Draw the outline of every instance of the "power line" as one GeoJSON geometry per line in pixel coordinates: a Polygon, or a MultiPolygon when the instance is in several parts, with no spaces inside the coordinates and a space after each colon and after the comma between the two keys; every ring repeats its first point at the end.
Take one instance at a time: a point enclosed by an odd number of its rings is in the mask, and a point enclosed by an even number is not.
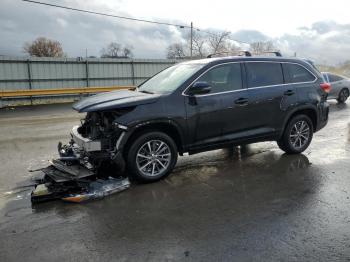
{"type": "Polygon", "coordinates": [[[150,23],[162,25],[174,26],[182,28],[189,28],[191,27],[187,25],[173,24],[174,23],[160,22],[143,19],[129,17],[117,15],[109,14],[98,12],[87,10],[81,9],[65,6],[47,3],[38,1],[28,0],[22,0],[22,1],[36,4],[48,6],[58,8],[74,11],[92,14],[122,19],[135,21],[140,22],[150,23]]]}
{"type": "MultiPolygon", "coordinates": [[[[124,16],[109,14],[81,9],[65,6],[47,3],[45,2],[36,1],[32,0],[23,0],[21,1],[25,2],[42,5],[47,6],[64,9],[74,11],[91,14],[109,17],[122,19],[134,21],[139,22],[149,23],[161,25],[173,26],[181,28],[187,28],[193,30],[199,31],[204,33],[212,35],[216,35],[216,34],[209,31],[203,30],[199,29],[201,28],[196,28],[192,26],[187,25],[170,23],[166,22],[160,22],[149,20],[124,16]]],[[[250,44],[249,43],[234,39],[230,38],[230,39],[239,43],[248,44],[250,44]]]]}

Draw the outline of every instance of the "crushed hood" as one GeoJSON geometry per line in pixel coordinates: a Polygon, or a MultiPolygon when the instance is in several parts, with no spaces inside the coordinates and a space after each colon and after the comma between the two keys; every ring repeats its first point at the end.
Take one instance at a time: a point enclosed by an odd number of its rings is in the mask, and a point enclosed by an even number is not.
{"type": "Polygon", "coordinates": [[[95,95],[85,98],[78,102],[73,105],[73,109],[74,109],[80,112],[87,112],[107,110],[116,109],[126,107],[135,106],[143,104],[147,104],[155,102],[160,96],[159,94],[148,94],[135,91],[123,90],[113,91],[95,95]]]}

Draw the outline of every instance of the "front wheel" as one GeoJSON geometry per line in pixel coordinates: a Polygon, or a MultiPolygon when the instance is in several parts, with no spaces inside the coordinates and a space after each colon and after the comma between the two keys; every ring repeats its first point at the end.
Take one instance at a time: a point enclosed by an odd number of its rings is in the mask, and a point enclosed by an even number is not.
{"type": "Polygon", "coordinates": [[[295,154],[303,152],[307,148],[311,142],[313,135],[313,126],[312,122],[308,116],[304,115],[297,115],[290,120],[285,129],[283,135],[279,141],[277,141],[278,146],[284,151],[289,154],[295,154]]]}
{"type": "Polygon", "coordinates": [[[346,99],[347,100],[349,96],[349,90],[345,88],[340,91],[337,99],[338,103],[345,103],[346,99]]]}
{"type": "Polygon", "coordinates": [[[165,177],[171,173],[177,161],[178,153],[176,145],[172,138],[166,134],[161,132],[148,132],[137,138],[131,145],[127,154],[127,168],[131,176],[132,177],[141,182],[153,182],[165,177]]]}

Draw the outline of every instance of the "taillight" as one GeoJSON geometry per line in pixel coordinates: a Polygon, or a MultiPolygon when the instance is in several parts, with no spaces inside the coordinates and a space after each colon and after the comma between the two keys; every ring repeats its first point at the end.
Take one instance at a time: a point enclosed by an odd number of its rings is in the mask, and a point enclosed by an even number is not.
{"type": "Polygon", "coordinates": [[[328,83],[321,83],[320,86],[323,91],[327,93],[329,93],[331,90],[331,85],[328,83]]]}

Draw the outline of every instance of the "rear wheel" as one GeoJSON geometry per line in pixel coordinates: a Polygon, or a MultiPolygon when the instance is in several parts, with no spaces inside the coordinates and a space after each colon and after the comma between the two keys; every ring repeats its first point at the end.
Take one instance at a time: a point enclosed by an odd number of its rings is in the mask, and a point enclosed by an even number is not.
{"type": "Polygon", "coordinates": [[[346,99],[347,100],[349,96],[349,90],[345,88],[343,88],[339,93],[338,97],[337,99],[338,103],[345,103],[346,99]]]}
{"type": "Polygon", "coordinates": [[[292,118],[287,125],[285,129],[282,137],[277,143],[281,150],[282,150],[289,154],[295,154],[303,152],[307,148],[311,142],[313,135],[313,126],[312,122],[308,116],[304,115],[297,115],[292,118]]]}
{"type": "Polygon", "coordinates": [[[153,182],[165,177],[171,173],[177,161],[178,151],[175,143],[171,137],[161,132],[149,132],[138,137],[132,144],[129,149],[127,156],[127,168],[131,176],[137,180],[143,182],[153,182]]]}

